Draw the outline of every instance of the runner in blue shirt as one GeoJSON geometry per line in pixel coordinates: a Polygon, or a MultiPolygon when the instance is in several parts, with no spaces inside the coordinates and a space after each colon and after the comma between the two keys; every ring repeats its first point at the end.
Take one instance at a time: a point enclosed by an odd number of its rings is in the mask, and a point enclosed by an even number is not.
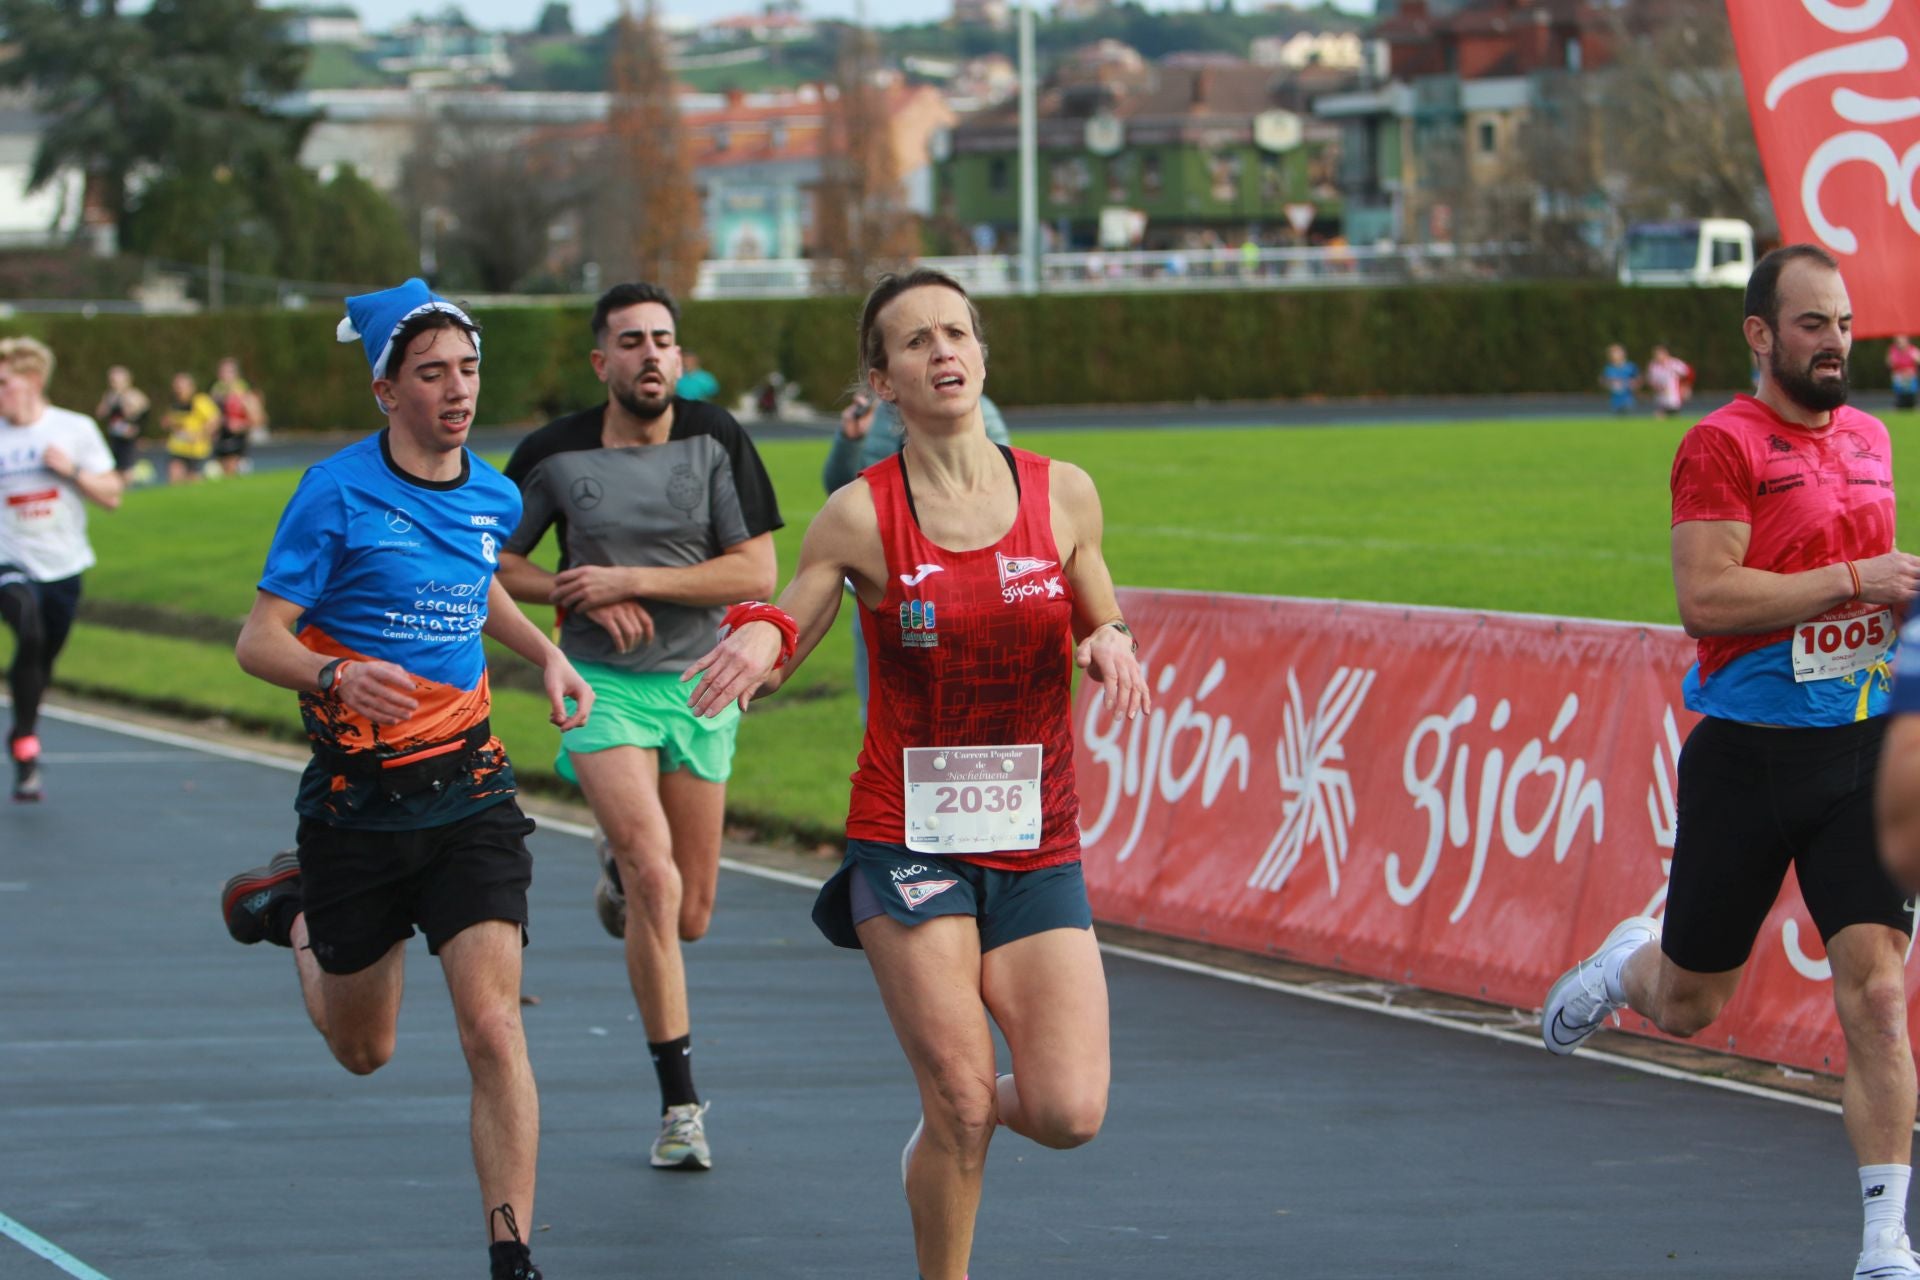
{"type": "Polygon", "coordinates": [[[518,1227],[532,1221],[539,1107],[519,1012],[531,858],[523,839],[534,828],[517,807],[511,763],[489,727],[490,698],[482,636],[490,636],[541,668],[554,723],[568,729],[586,722],[593,692],[493,579],[500,545],[520,519],[517,488],[464,447],[479,390],[479,337],[473,320],[414,279],[394,289],[349,299],[340,339],[363,341],[374,375],[372,390],[390,425],[307,471],[281,519],[236,655],[250,675],[297,692],[314,754],[299,787],[297,849],[229,880],[221,896],[223,918],[236,941],[292,946],[307,1011],[337,1060],[356,1075],[378,1070],[394,1054],[406,942],[418,926],[442,961],[473,1083],[472,1144],[486,1218],[492,1280],[541,1280],[518,1227]]]}

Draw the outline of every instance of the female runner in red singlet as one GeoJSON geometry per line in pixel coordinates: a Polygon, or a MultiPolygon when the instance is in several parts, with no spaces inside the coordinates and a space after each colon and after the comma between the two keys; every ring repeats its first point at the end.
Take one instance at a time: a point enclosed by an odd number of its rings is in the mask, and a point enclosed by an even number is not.
{"type": "Polygon", "coordinates": [[[999,1125],[1052,1148],[1073,1148],[1094,1138],[1104,1117],[1110,1076],[1106,986],[1081,873],[1069,695],[1074,665],[1087,670],[1117,717],[1146,712],[1150,696],[1101,553],[1102,513],[1094,485],[1080,468],[990,443],[978,407],[986,372],[978,313],[958,282],[927,269],[884,278],[865,303],[860,333],[862,363],[872,392],[895,405],[906,429],[906,448],[834,494],[807,530],[795,576],[780,599],[798,634],[786,664],[780,623],[743,621],[686,675],[703,676],[691,704],[704,714],[775,691],[832,625],[846,579],[854,583],[868,646],[873,701],[852,792],[847,861],[823,890],[813,918],[833,941],[865,949],[891,1022],[915,1073],[924,1112],[901,1161],[924,1280],[959,1280],[966,1275],[988,1143],[999,1125]],[[990,1015],[1011,1049],[1012,1073],[997,1077],[990,1015]]]}

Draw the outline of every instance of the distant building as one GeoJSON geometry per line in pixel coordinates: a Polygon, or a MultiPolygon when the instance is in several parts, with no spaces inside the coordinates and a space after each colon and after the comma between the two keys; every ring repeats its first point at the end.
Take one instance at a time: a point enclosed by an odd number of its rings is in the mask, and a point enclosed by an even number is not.
{"type": "Polygon", "coordinates": [[[1008,0],[954,0],[951,22],[957,26],[983,26],[1002,31],[1011,25],[1011,10],[1008,0]]]}
{"type": "Polygon", "coordinates": [[[1505,210],[1504,224],[1493,235],[1523,234],[1533,206],[1521,146],[1527,122],[1533,113],[1579,97],[1584,77],[1611,62],[1619,22],[1636,19],[1643,0],[1382,0],[1380,19],[1369,34],[1386,48],[1387,83],[1322,97],[1314,105],[1316,116],[1342,129],[1340,181],[1351,240],[1416,244],[1476,238],[1487,229],[1461,226],[1465,207],[1505,210]]]}
{"type": "Polygon", "coordinates": [[[1288,37],[1257,37],[1250,43],[1250,60],[1257,65],[1293,68],[1317,66],[1357,70],[1363,66],[1365,59],[1365,41],[1355,33],[1303,33],[1288,37]]]}
{"type": "Polygon", "coordinates": [[[416,20],[372,38],[377,66],[390,74],[405,75],[416,88],[444,84],[472,84],[506,76],[513,70],[505,34],[480,30],[451,10],[437,18],[416,20]]]}
{"type": "Polygon", "coordinates": [[[47,122],[33,107],[31,93],[23,90],[0,91],[0,249],[41,248],[72,243],[83,227],[85,176],[76,168],[63,169],[40,191],[29,193],[28,186],[34,158],[47,122]]]}
{"type": "MultiPolygon", "coordinates": [[[[1327,236],[1339,231],[1342,201],[1336,182],[1340,129],[1307,114],[1313,94],[1353,86],[1352,74],[1322,67],[1291,73],[1232,59],[1149,64],[1125,44],[1106,40],[1069,53],[1038,97],[1040,217],[1061,249],[1094,247],[1106,226],[1138,229],[1140,248],[1239,244],[1251,237],[1275,244],[1297,240],[1290,214],[1302,214],[1310,235],[1327,236]]],[[[948,158],[936,168],[938,213],[973,229],[977,242],[1011,243],[1018,221],[1017,107],[1010,103],[967,117],[951,131],[948,158]]]]}
{"type": "Polygon", "coordinates": [[[797,9],[771,7],[758,14],[735,15],[710,22],[698,29],[697,38],[703,44],[731,44],[749,40],[765,44],[792,43],[812,39],[818,32],[817,25],[797,9]]]}
{"type": "Polygon", "coordinates": [[[301,45],[337,44],[359,46],[366,42],[366,32],[358,12],[347,6],[318,6],[288,10],[284,31],[288,40],[301,45]]]}
{"type": "Polygon", "coordinates": [[[1055,0],[1054,16],[1057,21],[1080,21],[1097,17],[1107,12],[1113,7],[1112,0],[1055,0]]]}

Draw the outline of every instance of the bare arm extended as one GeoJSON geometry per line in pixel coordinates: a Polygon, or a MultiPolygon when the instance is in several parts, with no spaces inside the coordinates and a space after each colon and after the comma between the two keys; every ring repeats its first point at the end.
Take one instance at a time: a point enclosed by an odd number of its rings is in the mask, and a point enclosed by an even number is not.
{"type": "MultiPolygon", "coordinates": [[[[1855,598],[1852,574],[1844,561],[1797,573],[1783,574],[1744,566],[1752,528],[1747,523],[1728,521],[1687,521],[1673,526],[1671,541],[1672,565],[1679,611],[1684,629],[1691,636],[1758,634],[1790,628],[1855,598]]],[[[1897,551],[1851,562],[1860,582],[1859,599],[1873,604],[1906,605],[1920,588],[1920,557],[1897,551]]]]}

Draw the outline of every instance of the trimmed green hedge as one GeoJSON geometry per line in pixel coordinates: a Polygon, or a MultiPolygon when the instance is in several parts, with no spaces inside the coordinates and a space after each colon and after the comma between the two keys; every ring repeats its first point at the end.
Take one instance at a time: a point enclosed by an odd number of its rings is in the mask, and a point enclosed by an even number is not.
{"type": "MultiPolygon", "coordinates": [[[[1151,403],[1288,398],[1594,391],[1607,343],[1620,341],[1643,366],[1651,344],[1664,341],[1695,367],[1703,388],[1745,387],[1749,377],[1737,291],[1629,289],[1600,283],[1461,286],[1298,292],[1115,293],[983,299],[994,397],[1004,405],[1151,403]]],[[[266,395],[273,422],[280,428],[360,428],[374,421],[362,352],[334,341],[334,312],[236,312],[186,317],[26,316],[6,327],[43,337],[60,359],[52,393],[57,402],[85,410],[96,403],[108,365],[125,362],[151,396],[163,398],[172,372],[190,369],[206,384],[219,357],[232,353],[266,395]]],[[[681,335],[720,380],[727,403],[777,369],[799,384],[807,403],[836,406],[855,376],[858,299],[817,299],[691,303],[685,307],[681,335]]],[[[480,309],[487,355],[480,419],[487,423],[535,423],[604,395],[588,364],[587,305],[480,309]]],[[[1885,386],[1884,343],[1860,343],[1853,366],[1860,386],[1885,386]]]]}

